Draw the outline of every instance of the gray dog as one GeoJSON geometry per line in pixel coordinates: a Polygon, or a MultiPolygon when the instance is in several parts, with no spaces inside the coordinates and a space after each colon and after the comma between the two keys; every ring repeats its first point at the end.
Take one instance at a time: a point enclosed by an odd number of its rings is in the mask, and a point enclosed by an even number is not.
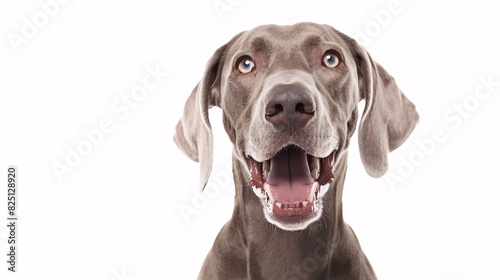
{"type": "Polygon", "coordinates": [[[288,279],[376,279],[375,274],[351,228],[344,222],[342,212],[342,192],[347,166],[347,150],[358,119],[358,101],[366,100],[359,126],[359,146],[362,162],[368,174],[374,177],[381,177],[388,170],[388,153],[402,144],[414,129],[419,118],[414,105],[403,94],[387,71],[372,60],[369,54],[352,39],[329,26],[310,23],[302,23],[289,26],[266,25],[238,34],[215,52],[208,62],[204,75],[187,100],[182,118],[176,127],[174,141],[189,158],[200,163],[201,188],[205,186],[210,175],[213,156],[213,139],[207,111],[212,105],[222,108],[224,127],[233,145],[233,169],[236,192],[233,217],[221,230],[201,269],[199,279],[288,279]]]}

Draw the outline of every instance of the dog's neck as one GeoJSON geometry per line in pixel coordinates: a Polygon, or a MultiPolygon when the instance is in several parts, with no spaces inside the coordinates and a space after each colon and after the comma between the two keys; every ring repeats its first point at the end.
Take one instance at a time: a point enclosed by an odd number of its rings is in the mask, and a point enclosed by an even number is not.
{"type": "Polygon", "coordinates": [[[253,275],[252,279],[281,279],[283,275],[298,276],[291,279],[325,279],[330,276],[332,271],[343,274],[342,270],[352,267],[352,263],[359,262],[359,258],[364,259],[364,254],[359,250],[360,256],[356,255],[351,259],[346,258],[345,252],[355,250],[359,247],[357,240],[350,228],[344,223],[342,213],[342,192],[347,166],[347,154],[344,154],[336,168],[335,177],[323,199],[323,213],[320,219],[301,231],[285,231],[271,224],[265,219],[262,206],[259,200],[248,185],[248,180],[242,171],[243,167],[238,160],[233,159],[233,169],[236,186],[235,206],[231,222],[241,238],[242,245],[246,247],[248,265],[259,265],[258,269],[249,269],[253,275]],[[307,278],[300,275],[307,272],[307,278]],[[296,270],[290,271],[290,266],[296,270]]]}

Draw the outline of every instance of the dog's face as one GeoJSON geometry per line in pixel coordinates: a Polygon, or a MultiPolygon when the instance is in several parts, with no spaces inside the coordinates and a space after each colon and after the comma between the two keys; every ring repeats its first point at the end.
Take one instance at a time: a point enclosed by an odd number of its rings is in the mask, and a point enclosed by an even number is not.
{"type": "Polygon", "coordinates": [[[210,106],[219,106],[223,109],[224,126],[234,146],[234,154],[243,165],[251,186],[261,202],[265,216],[269,222],[285,230],[301,230],[320,218],[323,206],[322,196],[334,178],[334,171],[355,129],[357,120],[357,105],[360,99],[366,99],[366,104],[360,127],[360,148],[364,165],[369,174],[376,177],[381,176],[387,169],[387,153],[396,148],[406,139],[418,121],[418,116],[412,103],[408,101],[385,70],[372,61],[368,54],[351,39],[328,26],[309,23],[303,23],[290,26],[261,26],[238,35],[217,51],[209,62],[205,76],[186,103],[185,115],[177,127],[175,140],[179,147],[194,160],[199,160],[202,165],[202,185],[206,183],[210,171],[206,166],[211,164],[211,133],[206,110],[210,106]]]}
{"type": "Polygon", "coordinates": [[[347,141],[354,128],[348,126],[349,121],[357,118],[357,105],[359,98],[356,69],[354,60],[341,36],[314,25],[296,25],[284,27],[270,26],[259,27],[240,37],[228,50],[227,59],[222,71],[221,82],[221,105],[226,117],[226,125],[236,145],[236,154],[247,163],[249,177],[256,194],[260,197],[267,221],[286,229],[302,229],[321,216],[322,200],[319,196],[321,187],[326,189],[333,176],[334,163],[347,145],[347,141]]]}

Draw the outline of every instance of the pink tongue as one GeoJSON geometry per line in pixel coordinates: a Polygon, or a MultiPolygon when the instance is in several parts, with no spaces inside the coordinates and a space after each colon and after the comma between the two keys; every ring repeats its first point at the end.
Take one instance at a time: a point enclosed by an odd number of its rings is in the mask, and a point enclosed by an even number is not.
{"type": "Polygon", "coordinates": [[[292,147],[281,151],[276,156],[271,159],[269,176],[267,182],[270,186],[270,189],[275,200],[281,203],[285,203],[289,204],[294,203],[299,203],[308,199],[314,181],[311,176],[307,160],[307,154],[299,148],[292,147]]]}

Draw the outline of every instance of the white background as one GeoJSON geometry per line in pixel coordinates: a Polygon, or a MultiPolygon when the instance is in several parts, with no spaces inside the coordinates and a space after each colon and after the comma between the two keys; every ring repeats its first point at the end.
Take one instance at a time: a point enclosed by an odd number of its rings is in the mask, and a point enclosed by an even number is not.
{"type": "MultiPolygon", "coordinates": [[[[490,92],[482,88],[481,79],[500,81],[499,7],[492,1],[395,1],[396,10],[387,8],[391,1],[235,1],[70,1],[57,7],[43,24],[44,2],[31,1],[2,1],[0,5],[0,150],[0,207],[0,279],[194,279],[217,233],[231,215],[234,193],[233,185],[219,183],[220,191],[201,205],[198,191],[198,164],[189,160],[174,145],[172,137],[186,98],[201,77],[205,64],[215,49],[240,31],[267,23],[288,24],[303,21],[326,23],[362,41],[372,57],[392,74],[409,99],[417,105],[422,120],[407,142],[391,154],[389,173],[403,180],[392,185],[388,175],[379,179],[368,177],[360,163],[356,138],[351,144],[348,173],[343,196],[345,219],[353,228],[380,279],[438,279],[447,280],[500,279],[500,185],[498,181],[500,84],[496,83],[490,92]],[[18,165],[18,273],[7,272],[6,181],[7,165],[18,165]],[[96,130],[103,119],[111,119],[113,128],[60,182],[53,168],[55,162],[64,164],[69,151],[86,139],[81,130],[96,130]],[[110,107],[127,95],[148,75],[147,68],[157,68],[169,74],[125,118],[110,107]],[[40,25],[16,47],[9,38],[20,36],[28,21],[40,25]],[[188,217],[181,215],[179,207],[192,207],[198,213],[188,217]],[[214,2],[232,9],[217,13],[214,2]],[[438,143],[431,139],[436,129],[442,133],[438,143]],[[452,111],[465,104],[464,116],[452,111]],[[475,97],[476,89],[487,96],[475,97]],[[360,39],[359,32],[369,33],[360,39]]],[[[231,156],[231,145],[222,129],[220,109],[212,109],[211,114],[216,146],[213,175],[222,178],[230,176],[226,168],[231,156]]]]}

